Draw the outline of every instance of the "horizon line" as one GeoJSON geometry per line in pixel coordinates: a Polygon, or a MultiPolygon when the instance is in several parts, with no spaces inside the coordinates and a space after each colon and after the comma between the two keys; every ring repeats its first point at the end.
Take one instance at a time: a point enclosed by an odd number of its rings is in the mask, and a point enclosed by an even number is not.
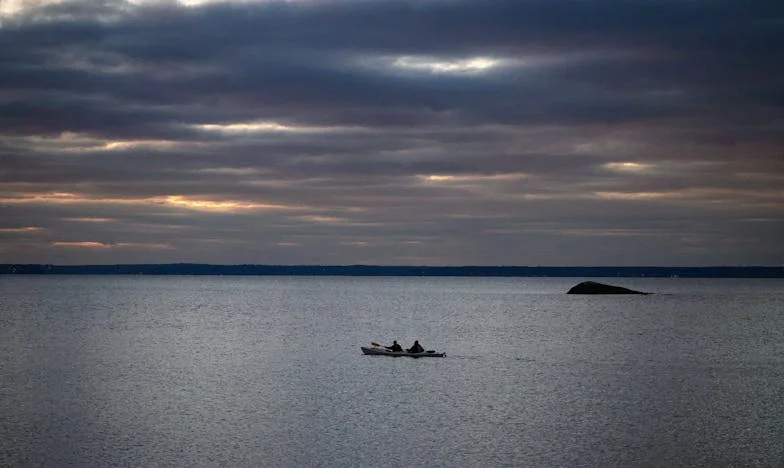
{"type": "Polygon", "coordinates": [[[474,264],[434,265],[410,264],[370,264],[358,263],[336,264],[302,263],[218,263],[184,262],[144,263],[87,263],[71,264],[10,262],[12,263],[0,263],[0,267],[15,266],[41,266],[64,267],[96,267],[119,266],[201,266],[224,267],[333,267],[341,268],[354,267],[389,268],[688,268],[692,269],[711,268],[784,268],[784,265],[744,264],[680,265],[615,265],[611,264],[597,265],[493,265],[474,264]]]}

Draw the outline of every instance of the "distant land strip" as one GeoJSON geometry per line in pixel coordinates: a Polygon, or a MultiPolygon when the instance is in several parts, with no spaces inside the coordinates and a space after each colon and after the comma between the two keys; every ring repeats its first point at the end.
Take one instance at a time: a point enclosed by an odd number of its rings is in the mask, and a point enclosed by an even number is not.
{"type": "Polygon", "coordinates": [[[203,275],[268,276],[418,276],[483,277],[648,277],[715,278],[784,278],[784,266],[705,266],[701,267],[621,266],[579,266],[565,267],[543,266],[395,266],[361,265],[222,265],[180,263],[173,264],[66,265],[28,264],[0,264],[0,274],[53,275],[203,275]]]}

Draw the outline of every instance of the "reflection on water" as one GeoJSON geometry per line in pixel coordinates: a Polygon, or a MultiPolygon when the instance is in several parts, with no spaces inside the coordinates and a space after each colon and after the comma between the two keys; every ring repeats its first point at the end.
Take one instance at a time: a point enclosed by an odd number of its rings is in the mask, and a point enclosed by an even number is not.
{"type": "Polygon", "coordinates": [[[613,283],[659,293],[649,296],[568,296],[563,293],[579,279],[466,278],[0,277],[0,465],[7,466],[184,466],[376,466],[380,464],[438,466],[776,465],[784,459],[781,428],[784,400],[784,322],[781,284],[773,280],[682,280],[622,279],[613,283]],[[361,355],[359,345],[396,339],[407,347],[417,338],[425,348],[447,351],[446,359],[394,359],[361,355]]]}

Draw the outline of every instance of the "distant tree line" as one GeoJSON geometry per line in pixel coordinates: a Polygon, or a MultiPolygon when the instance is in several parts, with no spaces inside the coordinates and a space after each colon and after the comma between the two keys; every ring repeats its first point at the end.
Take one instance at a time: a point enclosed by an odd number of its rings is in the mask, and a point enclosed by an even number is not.
{"type": "Polygon", "coordinates": [[[554,267],[550,266],[389,266],[359,265],[220,265],[179,263],[174,264],[68,265],[22,264],[0,264],[0,274],[75,275],[188,275],[305,276],[452,276],[475,277],[671,277],[694,278],[784,278],[784,267],[758,266],[659,267],[595,266],[554,267]]]}

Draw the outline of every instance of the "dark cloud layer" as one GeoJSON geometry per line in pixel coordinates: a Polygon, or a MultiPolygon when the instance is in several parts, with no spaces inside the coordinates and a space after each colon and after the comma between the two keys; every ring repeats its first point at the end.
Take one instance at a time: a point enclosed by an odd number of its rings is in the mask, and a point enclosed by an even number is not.
{"type": "Polygon", "coordinates": [[[210,262],[215,263],[533,264],[784,264],[784,220],[784,4],[778,1],[467,1],[304,1],[211,3],[188,7],[171,2],[73,1],[7,14],[0,26],[0,263],[210,262]]]}

